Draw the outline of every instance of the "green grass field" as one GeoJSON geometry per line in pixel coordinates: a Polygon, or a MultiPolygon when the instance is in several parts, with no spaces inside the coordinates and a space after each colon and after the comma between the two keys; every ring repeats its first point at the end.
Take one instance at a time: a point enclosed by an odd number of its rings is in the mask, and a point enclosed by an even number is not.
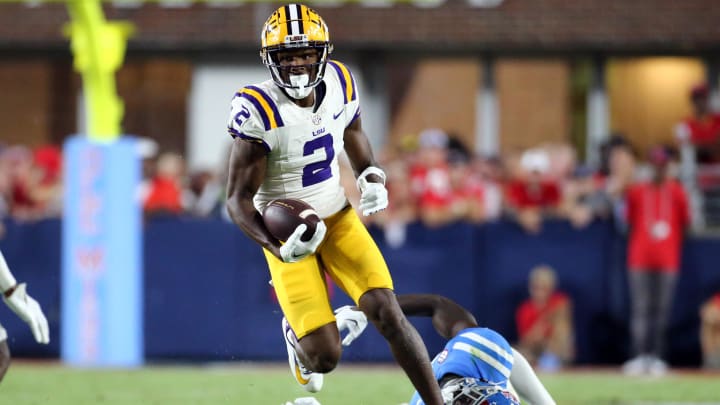
{"type": "MultiPolygon", "coordinates": [[[[257,364],[185,367],[149,367],[136,370],[96,370],[70,369],[56,364],[15,362],[0,386],[0,404],[21,405],[150,404],[198,404],[278,405],[295,398],[308,395],[294,381],[284,366],[257,364]]],[[[614,371],[584,371],[578,370],[540,376],[559,404],[720,404],[720,374],[674,373],[664,378],[627,378],[614,371]]],[[[363,366],[342,365],[326,378],[324,390],[315,397],[324,405],[396,405],[408,401],[413,389],[396,366],[363,366]]]]}

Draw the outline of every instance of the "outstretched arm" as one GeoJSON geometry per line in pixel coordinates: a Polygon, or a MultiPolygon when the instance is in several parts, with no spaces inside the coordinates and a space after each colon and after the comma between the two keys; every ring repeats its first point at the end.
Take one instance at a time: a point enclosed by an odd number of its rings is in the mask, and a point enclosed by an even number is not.
{"type": "MultiPolygon", "coordinates": [[[[405,316],[417,316],[430,317],[437,332],[446,339],[450,339],[465,329],[478,326],[477,322],[471,313],[449,298],[434,294],[405,294],[395,296],[405,316]]],[[[343,345],[347,346],[361,334],[367,324],[364,314],[356,307],[344,306],[335,310],[339,331],[348,329],[349,333],[343,341],[343,345]]]]}
{"type": "MultiPolygon", "coordinates": [[[[15,279],[9,269],[1,252],[0,253],[0,292],[3,296],[12,294],[17,284],[15,279]]],[[[10,365],[10,356],[9,347],[8,347],[4,330],[0,330],[0,350],[0,380],[1,382],[10,365]]]]}
{"type": "Polygon", "coordinates": [[[38,302],[27,294],[25,283],[18,284],[9,269],[2,253],[0,251],[0,289],[2,293],[2,299],[11,310],[29,325],[34,337],[38,343],[47,344],[49,341],[49,329],[47,320],[38,302]]]}
{"type": "Polygon", "coordinates": [[[403,312],[408,316],[423,316],[432,318],[433,325],[437,332],[446,339],[450,339],[464,329],[478,326],[477,321],[471,313],[455,302],[448,298],[439,295],[431,294],[405,294],[403,295],[398,295],[397,299],[403,312]]]}
{"type": "Polygon", "coordinates": [[[7,296],[11,294],[15,287],[16,287],[17,283],[8,266],[1,252],[0,253],[0,292],[7,296]]]}

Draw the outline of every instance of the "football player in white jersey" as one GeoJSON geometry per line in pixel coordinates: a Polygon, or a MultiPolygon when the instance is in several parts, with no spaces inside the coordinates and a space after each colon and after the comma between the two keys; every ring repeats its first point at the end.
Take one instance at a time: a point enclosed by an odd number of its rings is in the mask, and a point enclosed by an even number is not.
{"type": "MultiPolygon", "coordinates": [[[[437,332],[449,341],[444,348],[432,361],[433,370],[442,390],[446,405],[505,404],[518,404],[514,391],[531,405],[555,405],[555,401],[544,387],[523,355],[509,345],[505,338],[492,329],[480,327],[472,314],[460,305],[448,298],[432,294],[404,294],[396,297],[404,313],[408,316],[420,316],[431,317],[433,325],[437,332]]],[[[343,345],[348,345],[361,334],[367,323],[362,317],[362,313],[348,306],[336,309],[337,325],[352,324],[343,340],[343,345]]],[[[422,400],[416,392],[408,405],[424,405],[422,400]]]]}
{"type": "Polygon", "coordinates": [[[379,249],[350,205],[340,184],[338,157],[344,150],[353,168],[361,194],[359,208],[366,217],[386,208],[388,203],[384,172],[379,168],[361,124],[359,97],[353,75],[343,63],[328,60],[332,49],[326,24],[315,11],[301,4],[289,4],[274,11],[264,25],[261,34],[261,58],[271,74],[271,80],[242,88],[232,100],[228,130],[234,139],[230,159],[227,206],[231,218],[247,235],[261,245],[268,263],[274,288],[284,315],[283,324],[290,366],[297,381],[308,391],[317,392],[322,386],[323,374],[335,369],[341,355],[341,342],[324,280],[324,273],[329,274],[337,285],[348,294],[387,340],[394,356],[426,403],[436,405],[442,403],[439,387],[433,376],[428,355],[420,336],[404,316],[394,296],[391,276],[379,249]],[[278,198],[298,198],[310,204],[323,220],[309,241],[299,239],[307,228],[301,224],[284,244],[274,238],[265,227],[260,214],[268,202],[278,198]]]}
{"type": "MultiPolygon", "coordinates": [[[[8,267],[2,252],[0,252],[0,293],[2,293],[3,300],[13,312],[29,325],[35,339],[38,343],[45,344],[49,343],[49,331],[47,319],[43,313],[39,304],[26,293],[26,283],[18,284],[8,267]]],[[[1,382],[10,365],[10,352],[7,343],[7,332],[0,324],[0,380],[1,382]]]]}

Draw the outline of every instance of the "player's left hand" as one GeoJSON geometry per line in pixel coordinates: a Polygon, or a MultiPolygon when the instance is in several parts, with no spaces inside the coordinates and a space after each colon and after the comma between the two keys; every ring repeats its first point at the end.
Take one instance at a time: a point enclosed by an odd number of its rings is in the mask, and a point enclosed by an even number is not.
{"type": "Polygon", "coordinates": [[[307,228],[306,224],[299,225],[293,233],[281,247],[280,250],[281,259],[287,263],[293,263],[301,260],[315,252],[324,239],[327,229],[323,221],[317,223],[315,232],[309,241],[302,241],[301,238],[307,228]]]}
{"type": "Polygon", "coordinates": [[[365,217],[383,210],[388,207],[388,191],[382,183],[369,182],[363,177],[358,178],[358,185],[361,192],[359,207],[365,217]]]}
{"type": "Polygon", "coordinates": [[[321,405],[319,401],[313,397],[299,397],[301,398],[297,398],[292,402],[287,402],[283,405],[321,405]]]}
{"type": "Polygon", "coordinates": [[[366,316],[363,312],[351,306],[344,306],[335,310],[336,323],[340,332],[347,330],[348,331],[347,335],[343,338],[342,343],[343,346],[348,346],[358,337],[362,334],[368,323],[366,316]]]}
{"type": "Polygon", "coordinates": [[[21,282],[8,297],[3,296],[4,301],[12,311],[16,313],[19,317],[29,325],[35,339],[38,343],[45,344],[49,343],[49,331],[48,322],[38,302],[29,296],[26,291],[26,284],[21,282]]]}

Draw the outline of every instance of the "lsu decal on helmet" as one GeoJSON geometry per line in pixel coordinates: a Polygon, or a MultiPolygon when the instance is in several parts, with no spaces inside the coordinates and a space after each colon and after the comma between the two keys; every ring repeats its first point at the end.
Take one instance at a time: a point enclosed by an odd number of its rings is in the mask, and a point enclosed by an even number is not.
{"type": "Polygon", "coordinates": [[[308,89],[308,92],[322,80],[329,54],[333,51],[330,41],[328,27],[318,13],[303,4],[289,4],[279,8],[272,13],[264,25],[261,34],[261,48],[260,55],[265,66],[269,68],[274,82],[279,86],[286,89],[308,89]],[[310,73],[307,81],[299,83],[282,74],[281,66],[276,54],[280,51],[297,49],[310,48],[318,51],[318,62],[308,66],[310,73]]]}
{"type": "Polygon", "coordinates": [[[445,405],[520,405],[519,401],[513,394],[499,386],[480,380],[473,378],[457,378],[451,380],[444,384],[441,390],[445,405]]]}

